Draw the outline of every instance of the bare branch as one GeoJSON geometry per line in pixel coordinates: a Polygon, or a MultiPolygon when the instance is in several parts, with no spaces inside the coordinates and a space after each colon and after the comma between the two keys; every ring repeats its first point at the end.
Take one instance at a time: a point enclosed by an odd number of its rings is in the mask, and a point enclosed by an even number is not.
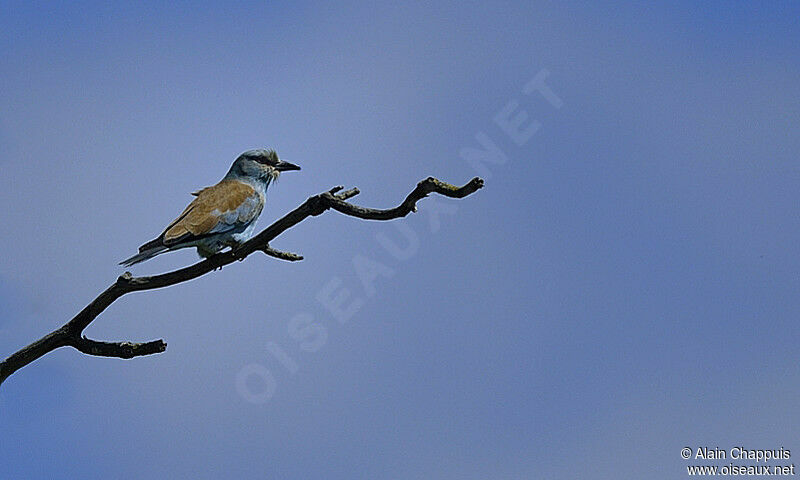
{"type": "Polygon", "coordinates": [[[416,202],[433,192],[452,198],[462,198],[474,192],[483,187],[483,180],[476,177],[463,187],[457,187],[440,181],[432,177],[428,177],[427,179],[419,182],[417,186],[407,197],[402,204],[392,209],[380,210],[362,207],[346,202],[334,195],[323,194],[328,202],[330,207],[342,213],[364,219],[377,220],[388,220],[401,217],[405,217],[408,213],[416,211],[416,202]]]}
{"type": "Polygon", "coordinates": [[[115,357],[126,359],[163,352],[166,350],[166,343],[162,340],[157,340],[144,343],[120,342],[103,342],[88,339],[84,336],[69,344],[83,353],[96,356],[115,357]]]}
{"type": "Polygon", "coordinates": [[[285,252],[274,249],[268,246],[261,249],[266,255],[276,258],[289,261],[298,261],[303,260],[303,256],[293,253],[289,252],[285,252]]]}
{"type": "Polygon", "coordinates": [[[302,256],[273,249],[268,245],[273,239],[310,216],[317,216],[329,209],[357,218],[375,220],[388,220],[403,217],[416,210],[416,203],[431,193],[435,193],[452,198],[462,198],[473,193],[484,186],[483,180],[476,177],[462,187],[454,186],[430,177],[419,183],[399,206],[384,210],[367,208],[352,204],[346,201],[360,193],[356,187],[342,192],[344,187],[339,186],[309,198],[302,204],[234,250],[219,253],[190,266],[160,275],[136,277],[126,272],[67,323],[61,327],[10,356],[0,364],[0,384],[14,372],[59,347],[70,346],[88,355],[127,358],[165,352],[166,344],[162,339],[144,343],[120,342],[114,343],[91,340],[82,336],[84,329],[116,300],[127,293],[166,287],[191,280],[260,251],[272,257],[290,261],[302,260],[302,256]]]}

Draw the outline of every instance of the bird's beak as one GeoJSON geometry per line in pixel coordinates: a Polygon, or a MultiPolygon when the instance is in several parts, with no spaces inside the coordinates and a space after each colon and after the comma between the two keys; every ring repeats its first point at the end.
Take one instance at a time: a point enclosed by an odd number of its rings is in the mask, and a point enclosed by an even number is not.
{"type": "Polygon", "coordinates": [[[300,170],[302,168],[297,165],[284,161],[280,160],[275,167],[278,171],[300,170]]]}

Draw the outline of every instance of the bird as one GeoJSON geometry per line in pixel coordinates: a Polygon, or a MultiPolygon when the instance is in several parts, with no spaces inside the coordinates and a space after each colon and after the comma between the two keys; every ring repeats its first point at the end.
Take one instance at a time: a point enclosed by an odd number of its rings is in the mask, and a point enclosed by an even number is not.
{"type": "Polygon", "coordinates": [[[148,260],[160,254],[184,248],[195,247],[200,257],[207,258],[227,247],[234,248],[251,238],[257,219],[265,206],[267,188],[283,171],[300,170],[299,166],[280,159],[274,149],[258,148],[243,152],[235,160],[227,173],[219,183],[192,193],[196,197],[175,220],[170,223],[158,237],[140,246],[138,253],[119,263],[126,267],[148,260]]]}

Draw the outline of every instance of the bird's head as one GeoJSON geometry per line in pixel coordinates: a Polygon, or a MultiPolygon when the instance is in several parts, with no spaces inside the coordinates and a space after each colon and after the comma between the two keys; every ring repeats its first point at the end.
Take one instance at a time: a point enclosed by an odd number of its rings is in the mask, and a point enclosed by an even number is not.
{"type": "Polygon", "coordinates": [[[249,150],[241,154],[234,162],[228,175],[249,177],[268,183],[278,178],[282,171],[296,170],[300,170],[299,166],[279,159],[278,155],[273,149],[257,149],[249,150]]]}

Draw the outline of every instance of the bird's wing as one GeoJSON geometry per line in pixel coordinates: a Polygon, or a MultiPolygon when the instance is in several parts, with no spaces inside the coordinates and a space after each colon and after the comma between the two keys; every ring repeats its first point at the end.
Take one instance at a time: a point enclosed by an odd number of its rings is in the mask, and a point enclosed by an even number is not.
{"type": "Polygon", "coordinates": [[[162,235],[162,244],[167,247],[201,238],[213,234],[234,230],[250,223],[260,214],[263,207],[263,198],[251,185],[233,180],[224,180],[216,185],[205,188],[196,193],[197,198],[191,202],[178,218],[167,227],[162,235]]]}

